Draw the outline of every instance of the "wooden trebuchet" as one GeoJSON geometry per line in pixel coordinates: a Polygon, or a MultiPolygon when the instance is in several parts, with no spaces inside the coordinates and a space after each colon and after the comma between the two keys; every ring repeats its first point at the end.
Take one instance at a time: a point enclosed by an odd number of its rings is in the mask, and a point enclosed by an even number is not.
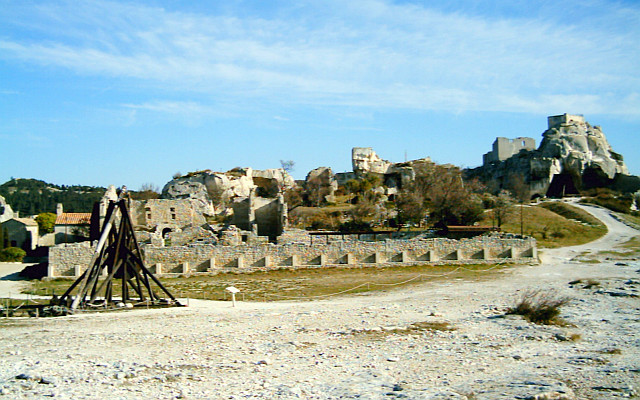
{"type": "Polygon", "coordinates": [[[77,309],[141,306],[181,306],[180,302],[176,299],[146,267],[136,238],[124,198],[109,203],[98,243],[88,268],[83,273],[56,302],[59,305],[65,305],[69,307],[71,312],[77,309]],[[120,293],[114,293],[114,288],[119,278],[120,293]],[[167,297],[162,297],[157,294],[157,289],[167,297]]]}

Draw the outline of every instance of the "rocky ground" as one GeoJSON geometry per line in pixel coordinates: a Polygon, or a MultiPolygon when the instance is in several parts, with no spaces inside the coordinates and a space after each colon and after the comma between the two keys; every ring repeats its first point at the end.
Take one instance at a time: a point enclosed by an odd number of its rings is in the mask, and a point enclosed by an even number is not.
{"type": "Polygon", "coordinates": [[[215,399],[335,399],[340,398],[385,399],[597,399],[640,396],[640,263],[627,251],[610,251],[639,233],[612,219],[604,210],[588,208],[609,226],[609,235],[585,246],[543,251],[541,265],[511,267],[494,280],[477,282],[461,280],[417,285],[387,292],[306,302],[240,303],[234,309],[229,302],[190,301],[188,308],[77,315],[68,317],[0,321],[0,394],[13,399],[47,397],[70,399],[210,398],[215,399]],[[534,325],[517,316],[504,316],[505,310],[530,288],[538,288],[571,297],[572,301],[561,309],[566,326],[534,325]]]}

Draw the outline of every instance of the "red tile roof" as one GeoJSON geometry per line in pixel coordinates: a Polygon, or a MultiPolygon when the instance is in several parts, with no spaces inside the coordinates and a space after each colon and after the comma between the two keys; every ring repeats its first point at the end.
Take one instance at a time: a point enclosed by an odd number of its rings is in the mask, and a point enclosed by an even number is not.
{"type": "Polygon", "coordinates": [[[91,213],[63,213],[57,216],[55,223],[55,225],[85,225],[90,224],[91,217],[91,213]]]}

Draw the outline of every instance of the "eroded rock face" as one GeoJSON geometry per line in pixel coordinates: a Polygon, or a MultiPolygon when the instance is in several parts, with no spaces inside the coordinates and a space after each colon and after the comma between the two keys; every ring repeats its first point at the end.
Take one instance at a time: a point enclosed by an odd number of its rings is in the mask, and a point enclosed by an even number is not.
{"type": "Polygon", "coordinates": [[[14,213],[12,209],[9,204],[5,201],[4,197],[0,196],[0,223],[4,222],[14,217],[14,213]]]}
{"type": "Polygon", "coordinates": [[[285,171],[281,169],[254,170],[250,168],[237,168],[227,172],[214,172],[207,170],[189,174],[172,180],[163,187],[161,198],[178,199],[190,198],[208,202],[213,198],[220,197],[226,199],[248,197],[253,190],[258,190],[260,195],[266,197],[275,197],[281,190],[295,185],[294,179],[285,171]]]}
{"type": "Polygon", "coordinates": [[[538,150],[541,157],[559,159],[563,172],[577,175],[581,175],[588,169],[596,169],[602,172],[607,178],[612,179],[618,174],[628,175],[629,173],[621,155],[613,151],[604,134],[599,126],[592,126],[587,122],[575,122],[570,124],[566,124],[551,128],[543,133],[543,139],[538,150]]]}
{"type": "Polygon", "coordinates": [[[523,177],[529,186],[531,196],[559,196],[575,193],[579,190],[594,187],[608,187],[629,173],[621,155],[613,151],[604,134],[599,126],[592,126],[582,118],[567,118],[571,115],[566,114],[562,116],[550,117],[549,128],[542,134],[543,139],[538,149],[531,151],[522,151],[503,161],[493,162],[467,172],[468,177],[477,177],[486,182],[496,183],[501,187],[512,186],[514,177],[519,176],[523,177]],[[552,123],[551,119],[561,117],[563,121],[552,123]]]}
{"type": "Polygon", "coordinates": [[[354,147],[352,150],[352,163],[353,171],[357,174],[376,173],[381,174],[385,174],[389,173],[393,163],[382,159],[369,147],[354,147]]]}

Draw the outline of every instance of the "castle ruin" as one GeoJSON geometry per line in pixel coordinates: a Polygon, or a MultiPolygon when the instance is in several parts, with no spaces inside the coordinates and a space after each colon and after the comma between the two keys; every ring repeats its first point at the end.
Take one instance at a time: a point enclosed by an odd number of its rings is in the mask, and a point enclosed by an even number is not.
{"type": "Polygon", "coordinates": [[[483,165],[487,165],[493,162],[503,161],[509,158],[523,150],[528,151],[535,150],[535,139],[527,137],[518,137],[514,139],[510,139],[503,137],[499,137],[493,142],[493,150],[483,155],[483,165]]]}

